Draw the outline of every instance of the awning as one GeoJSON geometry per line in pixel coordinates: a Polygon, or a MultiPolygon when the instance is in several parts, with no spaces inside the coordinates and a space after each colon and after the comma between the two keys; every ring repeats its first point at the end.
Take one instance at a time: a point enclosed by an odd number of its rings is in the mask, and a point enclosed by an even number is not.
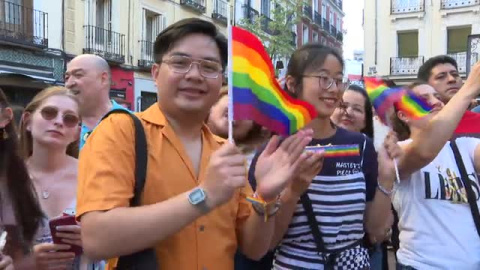
{"type": "Polygon", "coordinates": [[[58,85],[64,84],[61,82],[57,82],[55,79],[47,77],[17,73],[8,71],[0,70],[0,86],[10,86],[26,88],[41,89],[45,88],[53,84],[58,85]]]}

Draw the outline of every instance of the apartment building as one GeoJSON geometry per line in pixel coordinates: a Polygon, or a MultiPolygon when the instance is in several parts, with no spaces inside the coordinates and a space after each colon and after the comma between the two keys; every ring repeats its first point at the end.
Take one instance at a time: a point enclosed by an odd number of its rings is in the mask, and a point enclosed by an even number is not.
{"type": "Polygon", "coordinates": [[[157,35],[169,25],[183,18],[196,17],[212,21],[226,34],[228,4],[226,0],[88,0],[79,1],[75,0],[66,0],[65,35],[66,43],[65,50],[70,57],[84,53],[96,54],[105,58],[110,64],[112,72],[112,78],[111,97],[119,101],[129,108],[138,111],[146,109],[157,100],[156,89],[150,73],[153,62],[153,44],[157,35]]]}
{"type": "Polygon", "coordinates": [[[419,68],[430,57],[442,54],[448,54],[457,60],[460,72],[464,78],[471,66],[479,60],[480,46],[480,0],[391,0],[387,1],[381,0],[366,0],[364,12],[365,53],[364,64],[364,74],[384,76],[401,84],[409,83],[415,79],[419,68]]]}
{"type": "MultiPolygon", "coordinates": [[[[286,30],[292,32],[292,43],[298,46],[310,42],[319,42],[323,44],[337,48],[341,50],[343,39],[343,32],[342,28],[344,13],[342,9],[342,0],[307,0],[302,8],[300,21],[294,28],[286,30]]],[[[268,34],[268,21],[272,20],[273,1],[269,0],[237,0],[235,3],[235,21],[238,25],[244,19],[253,19],[261,15],[268,19],[261,25],[268,34]]]]}
{"type": "Polygon", "coordinates": [[[61,23],[62,17],[62,0],[0,0],[0,86],[14,105],[25,106],[37,92],[49,85],[62,83],[65,60],[62,49],[61,23]]]}

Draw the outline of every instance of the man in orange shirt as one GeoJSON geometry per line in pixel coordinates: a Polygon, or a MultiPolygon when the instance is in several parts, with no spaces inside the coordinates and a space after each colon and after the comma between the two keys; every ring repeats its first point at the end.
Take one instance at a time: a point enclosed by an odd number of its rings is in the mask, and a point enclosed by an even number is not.
{"type": "MultiPolygon", "coordinates": [[[[144,112],[137,114],[144,127],[148,144],[148,164],[146,181],[140,207],[128,207],[133,194],[135,164],[134,127],[129,115],[113,115],[101,122],[89,138],[80,156],[77,216],[82,221],[82,238],[84,251],[92,259],[112,258],[136,252],[154,246],[161,269],[233,269],[233,258],[237,247],[245,254],[254,259],[260,258],[268,251],[274,228],[274,215],[279,207],[273,206],[263,211],[252,207],[244,198],[253,194],[246,178],[245,158],[236,146],[214,136],[204,124],[211,107],[216,102],[222,83],[222,77],[227,61],[227,42],[212,23],[194,18],[180,21],[168,27],[157,38],[154,46],[155,62],[152,68],[152,75],[157,85],[159,101],[144,112]],[[265,222],[264,215],[271,217],[265,222]]],[[[258,184],[257,195],[268,201],[273,200],[289,183],[300,164],[313,166],[321,160],[321,154],[302,154],[305,147],[311,139],[312,130],[299,132],[283,141],[280,146],[277,136],[271,140],[258,161],[255,173],[258,184]]],[[[108,262],[111,270],[114,264],[113,260],[108,262]]]]}

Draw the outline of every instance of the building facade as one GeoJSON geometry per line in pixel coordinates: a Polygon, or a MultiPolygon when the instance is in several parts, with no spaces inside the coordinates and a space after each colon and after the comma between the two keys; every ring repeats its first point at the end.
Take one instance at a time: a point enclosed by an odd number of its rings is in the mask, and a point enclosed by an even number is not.
{"type": "Polygon", "coordinates": [[[63,80],[63,73],[65,62],[62,45],[61,24],[62,16],[55,16],[51,14],[62,14],[62,0],[0,0],[0,87],[6,94],[13,106],[25,106],[35,94],[49,85],[61,84],[63,80]]]}
{"type": "Polygon", "coordinates": [[[222,0],[172,0],[168,1],[148,0],[87,0],[81,1],[67,0],[65,24],[66,52],[70,57],[84,53],[96,54],[105,58],[110,64],[112,71],[112,82],[111,97],[133,110],[138,111],[146,109],[157,100],[157,91],[151,76],[151,69],[153,62],[153,44],[157,35],[169,25],[184,18],[196,17],[212,21],[226,34],[227,16],[229,2],[222,0]]]}
{"type": "Polygon", "coordinates": [[[415,80],[419,67],[430,57],[442,54],[448,54],[457,60],[461,75],[465,77],[470,66],[478,60],[479,49],[477,35],[480,34],[480,0],[434,0],[430,1],[420,0],[366,0],[364,14],[364,29],[365,41],[364,75],[370,75],[384,76],[400,84],[405,84],[415,80]]]}

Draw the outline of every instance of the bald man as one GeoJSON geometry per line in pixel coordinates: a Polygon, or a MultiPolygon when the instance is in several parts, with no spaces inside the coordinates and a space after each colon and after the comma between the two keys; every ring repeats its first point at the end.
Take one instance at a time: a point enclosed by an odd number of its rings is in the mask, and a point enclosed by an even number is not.
{"type": "Polygon", "coordinates": [[[108,63],[102,58],[98,56],[90,54],[84,54],[74,58],[68,63],[65,75],[65,84],[68,89],[77,96],[80,102],[80,112],[82,119],[82,124],[80,142],[80,150],[84,145],[86,140],[90,134],[104,116],[110,111],[116,109],[126,109],[110,98],[109,94],[111,82],[111,72],[108,63]]]}

